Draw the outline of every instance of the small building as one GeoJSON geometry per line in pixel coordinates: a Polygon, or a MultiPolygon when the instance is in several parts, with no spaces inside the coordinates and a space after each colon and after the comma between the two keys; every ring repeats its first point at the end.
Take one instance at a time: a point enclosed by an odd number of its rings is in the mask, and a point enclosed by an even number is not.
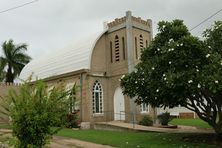
{"type": "Polygon", "coordinates": [[[122,94],[122,90],[120,86],[120,79],[126,74],[132,71],[134,67],[139,61],[141,53],[141,49],[148,47],[152,38],[152,23],[150,19],[144,20],[139,17],[132,16],[129,10],[124,17],[115,19],[114,21],[104,24],[104,31],[94,34],[90,38],[86,38],[83,42],[76,44],[69,48],[55,52],[48,56],[44,55],[38,59],[35,59],[25,66],[20,75],[21,79],[25,80],[32,75],[32,81],[36,81],[36,78],[44,80],[47,84],[50,87],[61,81],[69,88],[75,84],[80,87],[77,92],[77,100],[75,103],[75,109],[79,109],[79,118],[81,122],[93,123],[96,122],[103,122],[117,120],[121,120],[126,122],[139,121],[143,116],[148,114],[153,115],[153,109],[145,104],[140,105],[136,105],[133,100],[122,94]]]}

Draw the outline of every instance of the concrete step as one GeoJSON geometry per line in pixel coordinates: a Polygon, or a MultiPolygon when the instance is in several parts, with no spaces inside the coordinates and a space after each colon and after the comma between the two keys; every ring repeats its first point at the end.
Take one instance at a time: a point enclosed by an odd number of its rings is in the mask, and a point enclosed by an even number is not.
{"type": "Polygon", "coordinates": [[[159,125],[149,126],[144,126],[136,124],[128,123],[117,121],[113,121],[109,122],[98,122],[94,124],[94,129],[101,130],[119,131],[134,131],[151,132],[155,132],[172,133],[214,133],[214,131],[213,130],[205,129],[197,129],[196,127],[188,126],[178,126],[178,128],[171,128],[171,126],[170,125],[168,129],[166,126],[163,127],[159,125]]]}

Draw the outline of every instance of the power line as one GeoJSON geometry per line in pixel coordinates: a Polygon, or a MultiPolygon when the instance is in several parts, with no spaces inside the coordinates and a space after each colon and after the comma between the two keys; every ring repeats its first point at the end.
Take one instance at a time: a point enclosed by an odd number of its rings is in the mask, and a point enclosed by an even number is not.
{"type": "Polygon", "coordinates": [[[222,9],[220,9],[220,10],[216,12],[207,18],[205,19],[201,22],[189,30],[191,31],[198,27],[202,24],[204,23],[216,15],[222,11],[222,9]]]}
{"type": "Polygon", "coordinates": [[[9,8],[5,10],[0,11],[0,14],[13,10],[20,8],[33,3],[37,2],[39,0],[35,0],[28,2],[14,7],[9,8]]]}

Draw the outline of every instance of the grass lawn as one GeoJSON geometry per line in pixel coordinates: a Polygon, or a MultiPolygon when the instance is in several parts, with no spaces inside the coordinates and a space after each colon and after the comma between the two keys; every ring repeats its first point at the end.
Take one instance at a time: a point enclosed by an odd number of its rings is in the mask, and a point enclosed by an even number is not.
{"type": "MultiPolygon", "coordinates": [[[[194,134],[165,133],[147,132],[118,132],[110,131],[88,130],[77,130],[67,129],[65,128],[58,132],[57,136],[72,138],[95,143],[117,147],[126,148],[157,148],[161,147],[166,148],[175,148],[182,147],[180,148],[191,147],[189,148],[196,147],[200,148],[211,147],[216,147],[216,145],[208,145],[205,140],[200,140],[196,141],[195,139],[194,143],[187,142],[187,137],[192,136],[197,136],[194,134]]],[[[11,139],[6,138],[1,135],[1,132],[0,135],[0,142],[10,141],[8,142],[10,143],[11,139]]],[[[2,124],[0,124],[0,128],[6,128],[10,129],[11,127],[10,125],[2,124]]]]}
{"type": "Polygon", "coordinates": [[[175,118],[168,124],[177,125],[183,125],[190,126],[194,126],[198,128],[205,128],[203,129],[211,128],[208,124],[208,123],[198,118],[196,119],[183,119],[175,118]]]}
{"type": "Polygon", "coordinates": [[[165,148],[192,147],[213,147],[215,146],[203,144],[205,143],[200,141],[199,140],[196,144],[194,143],[189,143],[184,141],[183,138],[184,136],[188,136],[191,134],[181,134],[165,133],[145,132],[120,132],[108,131],[88,130],[79,130],[75,131],[71,129],[62,129],[57,135],[59,136],[73,138],[85,141],[87,141],[100,144],[114,146],[114,147],[131,148],[138,148],[136,147],[143,148],[157,148],[161,147],[165,148]]]}

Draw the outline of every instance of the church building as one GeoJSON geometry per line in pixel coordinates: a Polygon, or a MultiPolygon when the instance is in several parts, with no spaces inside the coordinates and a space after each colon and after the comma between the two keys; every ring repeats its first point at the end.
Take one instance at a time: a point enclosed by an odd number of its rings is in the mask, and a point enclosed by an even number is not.
{"type": "Polygon", "coordinates": [[[36,81],[36,78],[44,80],[47,84],[50,87],[62,81],[66,86],[68,88],[72,87],[75,82],[78,87],[77,94],[77,100],[74,108],[79,110],[79,118],[80,122],[90,123],[111,121],[115,120],[119,120],[127,122],[138,121],[145,115],[153,115],[153,109],[145,104],[139,105],[135,104],[134,100],[122,94],[122,90],[120,86],[120,80],[124,75],[133,71],[135,65],[139,62],[142,48],[148,47],[152,38],[152,22],[150,19],[144,20],[139,17],[134,17],[129,10],[124,17],[115,19],[114,21],[104,24],[104,30],[101,32],[92,36],[84,41],[69,48],[55,52],[47,56],[44,55],[38,59],[35,59],[25,66],[20,75],[21,79],[25,80],[33,74],[32,81],[36,81]]]}

